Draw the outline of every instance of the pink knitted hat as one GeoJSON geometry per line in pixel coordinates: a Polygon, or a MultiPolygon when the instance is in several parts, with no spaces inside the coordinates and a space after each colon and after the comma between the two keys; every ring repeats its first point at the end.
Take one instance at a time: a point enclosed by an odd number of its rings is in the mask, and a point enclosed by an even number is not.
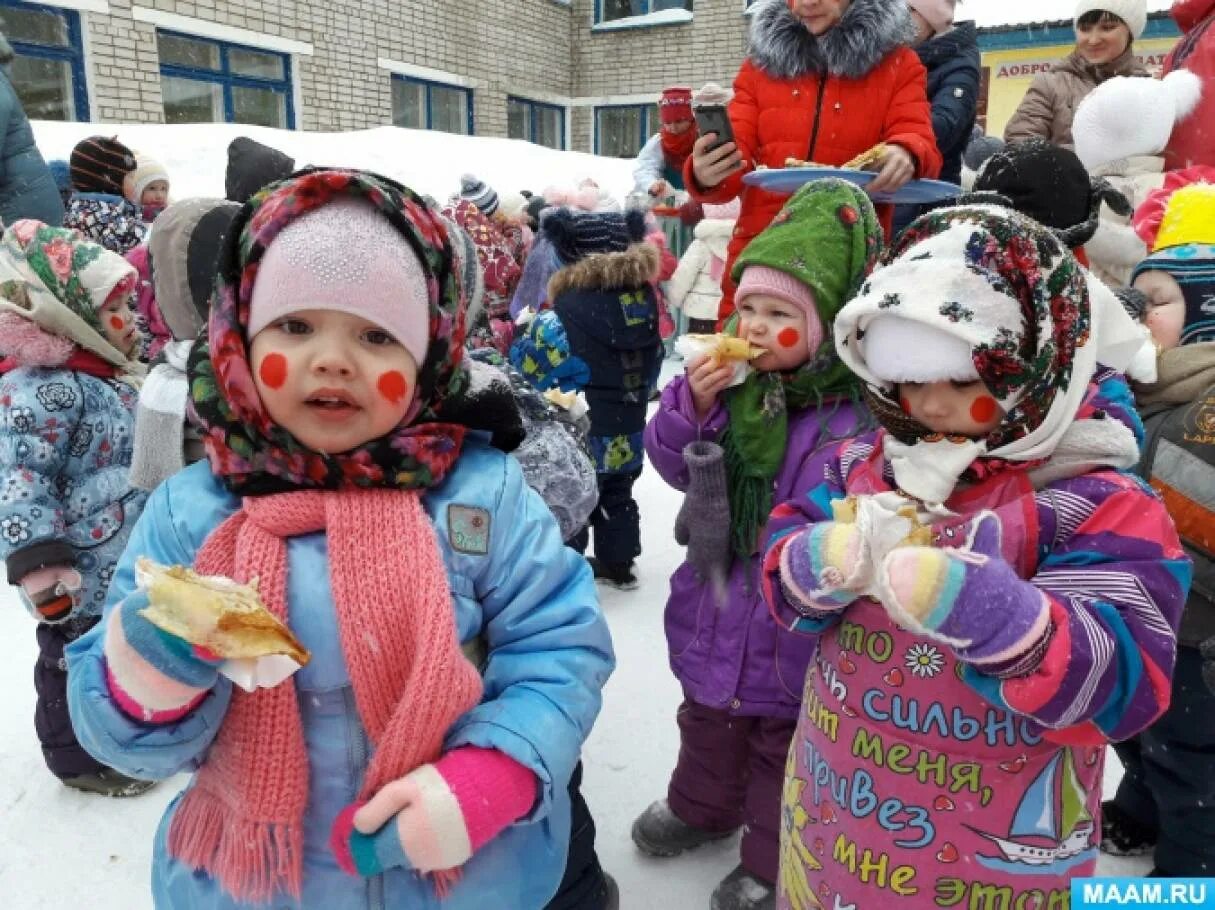
{"type": "Polygon", "coordinates": [[[393,335],[421,366],[425,359],[429,335],[429,298],[426,278],[419,259],[404,236],[368,203],[353,197],[340,197],[292,221],[272,240],[261,261],[253,287],[247,332],[250,339],[273,321],[294,312],[309,309],[337,310],[367,319],[393,335]]]}
{"type": "Polygon", "coordinates": [[[950,29],[954,20],[956,0],[906,0],[911,9],[919,13],[932,28],[935,34],[940,34],[950,29]]]}
{"type": "Polygon", "coordinates": [[[754,295],[767,295],[783,300],[800,308],[805,312],[809,349],[812,353],[816,351],[823,338],[822,321],[817,309],[813,292],[810,287],[783,271],[763,265],[749,265],[744,271],[735,294],[736,308],[746,297],[754,295]]]}

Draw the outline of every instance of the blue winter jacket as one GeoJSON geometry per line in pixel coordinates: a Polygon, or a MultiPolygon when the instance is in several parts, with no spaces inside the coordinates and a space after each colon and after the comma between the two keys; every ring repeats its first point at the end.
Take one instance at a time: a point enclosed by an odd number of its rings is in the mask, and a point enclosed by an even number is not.
{"type": "Polygon", "coordinates": [[[14,584],[39,565],[73,565],[84,579],[73,618],[78,624],[102,614],[108,583],[148,494],[129,485],[136,391],[128,384],[69,369],[21,367],[0,377],[0,559],[5,561],[9,583],[14,584]]]}
{"type": "Polygon", "coordinates": [[[933,130],[943,161],[939,180],[957,184],[961,176],[961,158],[970,137],[976,118],[981,72],[981,60],[974,21],[960,22],[950,31],[924,42],[916,50],[927,71],[927,95],[931,105],[933,130]]]}
{"type": "Polygon", "coordinates": [[[0,219],[7,225],[21,219],[35,219],[54,226],[61,226],[64,213],[63,203],[50,170],[37,146],[28,118],[10,80],[9,66],[2,62],[13,54],[6,40],[0,35],[0,219]]]}
{"type": "MultiPolygon", "coordinates": [[[[457,464],[446,480],[423,497],[448,570],[460,640],[485,646],[483,701],[456,721],[446,736],[445,749],[468,745],[498,749],[534,771],[541,785],[533,812],[495,837],[470,859],[442,909],[541,908],[556,890],[563,872],[569,836],[568,781],[601,703],[600,690],[615,665],[611,643],[587,563],[562,544],[557,526],[539,496],[526,486],[517,462],[478,439],[469,439],[457,464]],[[485,510],[490,519],[487,548],[465,539],[453,545],[448,510],[460,506],[485,510]]],[[[355,706],[354,693],[344,660],[329,583],[325,535],[318,533],[288,539],[288,622],[312,654],[312,660],[294,676],[309,758],[302,900],[279,895],[262,907],[349,910],[441,907],[431,882],[396,868],[367,880],[342,873],[326,843],[334,817],[355,797],[367,763],[368,741],[355,706]]],[[[105,620],[69,648],[69,707],[80,743],[99,760],[139,778],[160,779],[200,766],[222,722],[232,686],[222,676],[209,697],[178,723],[151,726],[131,720],[110,699],[104,674],[103,631],[113,609],[134,590],[133,563],[139,554],[167,564],[191,564],[208,534],[240,506],[203,463],[196,463],[163,483],[152,495],[113,580],[105,620]]],[[[155,836],[152,887],[156,908],[224,910],[241,906],[205,873],[194,873],[167,853],[167,831],[180,796],[168,808],[155,836]]],[[[376,543],[369,541],[368,558],[378,558],[376,543]]]]}
{"type": "Polygon", "coordinates": [[[644,455],[642,440],[650,391],[656,386],[661,368],[663,348],[658,328],[658,300],[650,280],[656,273],[657,250],[650,244],[635,244],[625,252],[591,255],[560,271],[549,281],[552,307],[564,329],[571,355],[587,365],[589,373],[584,389],[590,412],[590,451],[598,473],[628,473],[642,469],[644,455]]]}
{"type": "MultiPolygon", "coordinates": [[[[977,31],[973,21],[957,23],[954,28],[919,45],[916,51],[927,71],[927,96],[931,105],[934,136],[943,159],[939,180],[960,185],[962,169],[962,156],[969,142],[976,119],[981,77],[981,57],[977,42],[977,31]]],[[[896,207],[894,230],[895,236],[930,206],[903,205],[896,207]]]]}

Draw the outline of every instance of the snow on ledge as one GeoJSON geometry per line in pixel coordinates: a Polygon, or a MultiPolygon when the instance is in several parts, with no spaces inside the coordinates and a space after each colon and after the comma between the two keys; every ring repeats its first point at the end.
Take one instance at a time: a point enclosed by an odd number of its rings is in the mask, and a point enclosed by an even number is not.
{"type": "MultiPolygon", "coordinates": [[[[527,187],[539,192],[549,186],[575,186],[588,176],[619,201],[633,189],[632,161],[544,148],[525,141],[494,137],[470,136],[384,126],[367,130],[340,132],[296,131],[226,123],[186,124],[143,124],[31,121],[38,146],[46,159],[67,158],[78,141],[93,134],[118,135],[121,141],[152,156],[166,167],[171,179],[172,199],[224,196],[228,144],[238,136],[247,136],[288,154],[299,163],[369,169],[403,183],[416,191],[444,201],[459,190],[461,174],[473,173],[500,192],[527,187]]],[[[0,737],[4,734],[3,720],[7,705],[0,699],[0,737]]],[[[0,743],[0,767],[6,767],[7,754],[0,743]]],[[[0,907],[33,905],[0,900],[0,907]]],[[[0,683],[5,682],[5,666],[0,659],[0,683]]],[[[0,622],[0,657],[5,653],[0,622]]],[[[4,782],[0,779],[0,798],[5,793],[4,782]]]]}
{"type": "Polygon", "coordinates": [[[592,28],[592,32],[610,31],[614,30],[689,23],[693,21],[693,15],[692,11],[680,8],[661,10],[638,16],[632,16],[595,24],[592,28]]]}

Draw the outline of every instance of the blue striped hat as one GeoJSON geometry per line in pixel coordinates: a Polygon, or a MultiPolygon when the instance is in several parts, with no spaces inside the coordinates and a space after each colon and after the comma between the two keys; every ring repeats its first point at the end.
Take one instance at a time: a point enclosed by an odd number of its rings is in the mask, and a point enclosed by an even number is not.
{"type": "Polygon", "coordinates": [[[1185,302],[1186,312],[1179,344],[1215,342],[1215,244],[1191,243],[1160,249],[1136,265],[1131,278],[1132,283],[1139,275],[1149,271],[1160,271],[1168,274],[1178,283],[1185,302]]]}
{"type": "Polygon", "coordinates": [[[541,226],[544,236],[549,240],[561,262],[566,265],[574,263],[592,254],[622,252],[632,244],[643,240],[646,232],[644,213],[638,209],[625,212],[579,212],[569,208],[561,208],[544,216],[541,226]]]}

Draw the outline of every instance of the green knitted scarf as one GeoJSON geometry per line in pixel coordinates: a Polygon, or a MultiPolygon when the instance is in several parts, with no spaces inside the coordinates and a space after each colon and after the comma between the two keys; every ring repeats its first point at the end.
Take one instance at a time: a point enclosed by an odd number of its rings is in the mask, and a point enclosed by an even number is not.
{"type": "MultiPolygon", "coordinates": [[[[724,401],[729,418],[722,442],[725,457],[733,549],[740,558],[749,558],[759,547],[759,535],[772,509],[774,479],[784,459],[788,442],[788,411],[818,408],[822,432],[826,433],[829,420],[844,401],[859,405],[859,386],[856,378],[835,355],[831,342],[826,341],[826,352],[789,372],[752,372],[742,384],[726,391],[724,401]]],[[[821,434],[819,445],[831,440],[821,434]]]]}

